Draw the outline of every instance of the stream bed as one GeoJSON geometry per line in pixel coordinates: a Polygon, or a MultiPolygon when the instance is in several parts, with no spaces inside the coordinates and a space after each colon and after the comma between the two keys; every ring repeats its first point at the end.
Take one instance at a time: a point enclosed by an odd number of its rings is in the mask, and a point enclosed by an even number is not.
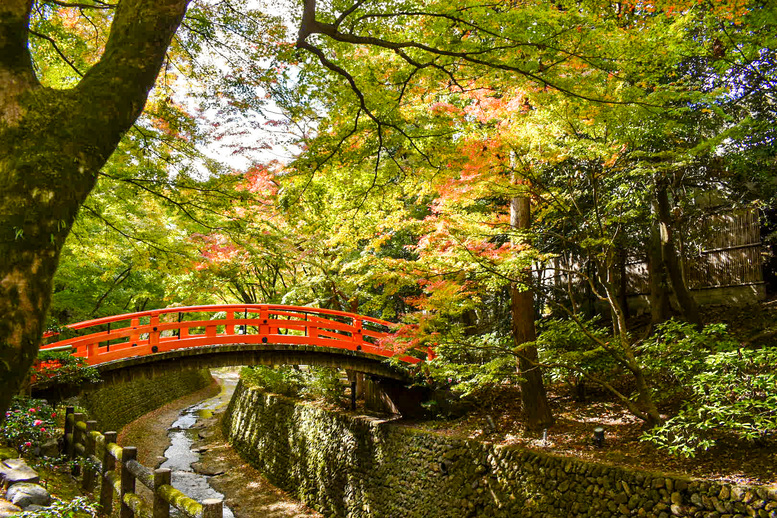
{"type": "MultiPolygon", "coordinates": [[[[225,499],[224,495],[210,486],[209,478],[220,473],[205,474],[196,469],[200,459],[201,449],[192,447],[202,437],[203,423],[213,424],[213,413],[223,410],[229,402],[239,378],[238,372],[220,369],[212,373],[219,383],[221,390],[218,395],[183,409],[168,431],[171,444],[164,453],[165,458],[160,467],[172,470],[172,485],[190,497],[200,502],[205,499],[225,499]]],[[[235,518],[231,509],[225,504],[223,518],[235,518]]]]}
{"type": "MultiPolygon", "coordinates": [[[[211,373],[218,382],[220,389],[219,394],[199,400],[190,397],[178,407],[174,405],[162,414],[150,414],[125,427],[131,436],[128,440],[146,448],[147,464],[172,469],[172,485],[198,501],[208,498],[224,499],[224,518],[324,518],[320,514],[294,499],[270,483],[253,467],[244,461],[222,436],[219,423],[239,380],[239,368],[212,369],[211,373]],[[170,442],[170,446],[165,449],[162,458],[162,447],[170,442]]],[[[171,516],[179,517],[183,514],[171,512],[171,516]]]]}

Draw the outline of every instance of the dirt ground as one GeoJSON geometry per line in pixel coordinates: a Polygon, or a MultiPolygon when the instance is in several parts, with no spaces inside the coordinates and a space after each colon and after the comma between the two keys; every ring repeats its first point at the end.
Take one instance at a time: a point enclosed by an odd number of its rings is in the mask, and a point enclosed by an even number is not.
{"type": "MultiPolygon", "coordinates": [[[[760,443],[721,441],[715,447],[692,458],[673,456],[639,440],[643,430],[641,422],[628,412],[607,393],[591,391],[584,402],[578,402],[567,387],[559,385],[548,387],[550,403],[557,422],[547,430],[544,440],[541,434],[529,434],[521,426],[519,395],[517,388],[502,387],[475,406],[476,410],[459,419],[410,423],[415,426],[501,444],[517,444],[531,449],[613,465],[743,484],[761,484],[777,488],[777,437],[760,443]],[[605,428],[605,445],[599,449],[593,445],[593,430],[597,427],[605,428]]],[[[702,316],[706,323],[720,322],[726,324],[731,334],[745,346],[758,347],[774,347],[777,342],[777,299],[741,307],[733,307],[724,305],[703,307],[702,316]]]]}
{"type": "Polygon", "coordinates": [[[504,389],[494,400],[459,419],[413,422],[407,422],[406,425],[455,436],[466,437],[504,445],[517,445],[534,450],[606,464],[742,484],[760,484],[777,487],[777,446],[773,441],[760,445],[749,443],[732,444],[724,443],[691,459],[670,455],[638,439],[642,432],[642,423],[613,401],[608,401],[606,395],[598,394],[585,402],[576,402],[572,396],[550,391],[549,396],[556,421],[554,425],[548,428],[544,440],[542,433],[527,433],[523,428],[520,416],[519,391],[504,389]],[[605,445],[600,448],[593,445],[593,430],[597,426],[605,429],[605,445]]]}

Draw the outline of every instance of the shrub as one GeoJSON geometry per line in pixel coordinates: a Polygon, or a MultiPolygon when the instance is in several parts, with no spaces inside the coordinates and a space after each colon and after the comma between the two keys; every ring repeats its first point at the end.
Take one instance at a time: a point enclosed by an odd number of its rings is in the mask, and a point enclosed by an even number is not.
{"type": "Polygon", "coordinates": [[[12,401],[4,420],[0,425],[0,433],[10,446],[14,447],[21,453],[29,450],[55,435],[55,422],[56,414],[52,408],[43,401],[15,396],[12,401]]]}
{"type": "Polygon", "coordinates": [[[341,406],[346,405],[347,401],[345,397],[343,385],[340,370],[335,368],[321,367],[309,367],[304,374],[304,381],[303,396],[310,398],[319,398],[323,399],[327,402],[341,406]]]}
{"type": "Polygon", "coordinates": [[[241,369],[241,379],[250,384],[265,391],[291,397],[303,397],[311,399],[321,398],[333,404],[344,405],[346,401],[344,393],[339,370],[334,368],[318,367],[306,367],[302,369],[292,366],[254,366],[241,369]]]}
{"type": "Polygon", "coordinates": [[[299,396],[304,381],[301,371],[290,366],[279,366],[275,367],[265,366],[256,366],[252,367],[244,367],[241,371],[241,378],[252,385],[265,391],[291,397],[299,396]]]}
{"type": "Polygon", "coordinates": [[[569,368],[570,366],[583,371],[587,374],[599,375],[615,367],[615,363],[611,355],[606,351],[590,336],[584,332],[582,326],[593,336],[601,340],[607,340],[609,331],[601,327],[599,323],[599,316],[590,320],[577,322],[567,319],[552,319],[539,322],[539,333],[536,343],[541,362],[555,367],[545,369],[545,374],[553,381],[563,381],[574,386],[578,392],[582,392],[583,377],[581,373],[569,368]]]}
{"type": "Polygon", "coordinates": [[[674,392],[683,394],[683,403],[680,411],[661,425],[643,434],[643,439],[671,452],[690,457],[715,445],[720,438],[727,436],[749,441],[763,441],[774,435],[777,430],[777,374],[774,367],[777,363],[777,349],[744,349],[726,333],[725,326],[721,324],[709,325],[699,332],[688,324],[669,321],[663,326],[655,338],[645,344],[645,360],[654,372],[663,375],[663,390],[672,390],[672,384],[678,385],[674,392]]]}
{"type": "Polygon", "coordinates": [[[452,333],[436,347],[437,358],[424,364],[423,377],[420,383],[433,381],[433,387],[451,390],[463,396],[467,396],[507,383],[517,383],[520,379],[516,368],[517,360],[513,350],[514,342],[511,336],[496,332],[473,336],[464,336],[460,334],[452,333]]]}
{"type": "Polygon", "coordinates": [[[79,496],[70,501],[56,500],[50,506],[34,511],[25,511],[15,516],[19,518],[98,518],[98,505],[85,497],[79,496]]]}
{"type": "Polygon", "coordinates": [[[40,386],[48,386],[55,383],[66,385],[79,385],[85,383],[95,383],[99,381],[99,372],[93,367],[89,367],[84,358],[72,356],[69,351],[39,351],[37,361],[32,370],[32,381],[40,386]]]}

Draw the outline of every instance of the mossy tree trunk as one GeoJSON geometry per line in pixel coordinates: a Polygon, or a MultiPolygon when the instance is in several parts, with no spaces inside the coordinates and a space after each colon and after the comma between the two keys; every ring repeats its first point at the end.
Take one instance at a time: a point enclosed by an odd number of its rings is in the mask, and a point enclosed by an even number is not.
{"type": "Polygon", "coordinates": [[[118,145],[120,139],[141,113],[160,68],[167,48],[185,12],[188,0],[120,0],[103,55],[74,88],[59,90],[43,87],[35,75],[28,47],[28,30],[32,0],[9,0],[0,3],[0,420],[37,354],[51,297],[52,283],[63,245],[79,209],[95,184],[98,172],[118,145]]]}

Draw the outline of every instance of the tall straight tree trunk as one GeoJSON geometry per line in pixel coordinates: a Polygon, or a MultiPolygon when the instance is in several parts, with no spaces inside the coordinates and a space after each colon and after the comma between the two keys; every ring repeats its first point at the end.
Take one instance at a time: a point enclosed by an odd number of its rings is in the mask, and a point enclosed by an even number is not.
{"type": "MultiPolygon", "coordinates": [[[[522,347],[518,362],[518,369],[522,380],[520,384],[521,390],[521,401],[526,425],[529,430],[537,430],[550,426],[553,422],[553,417],[549,406],[540,368],[537,364],[538,360],[538,353],[536,347],[532,345],[522,347]]],[[[524,273],[523,286],[519,287],[515,283],[511,287],[511,302],[512,332],[516,346],[520,347],[524,344],[536,341],[534,302],[534,295],[533,290],[526,288],[532,284],[529,271],[524,273]]],[[[526,195],[512,198],[510,206],[510,222],[512,227],[518,229],[529,229],[531,224],[530,201],[526,195]]]]}
{"type": "Polygon", "coordinates": [[[669,297],[669,289],[666,271],[662,257],[659,229],[652,225],[647,253],[647,259],[649,279],[650,296],[651,324],[656,325],[666,321],[671,317],[671,307],[669,297]]]}
{"type": "Polygon", "coordinates": [[[628,283],[627,264],[628,254],[625,246],[620,246],[617,251],[618,292],[619,301],[623,309],[626,319],[628,320],[630,316],[630,311],[628,301],[628,283]]]}
{"type": "Polygon", "coordinates": [[[701,318],[697,304],[687,287],[682,273],[674,238],[671,213],[667,187],[663,185],[657,185],[656,196],[654,207],[659,223],[661,255],[671,282],[673,291],[677,299],[681,314],[687,321],[697,326],[701,326],[701,318]]]}
{"type": "Polygon", "coordinates": [[[64,243],[79,209],[95,184],[98,173],[115,149],[124,133],[140,115],[163,61],[168,45],[186,10],[187,0],[121,0],[114,14],[111,31],[102,57],[72,89],[56,90],[42,86],[35,75],[28,47],[29,18],[33,0],[7,0],[0,3],[0,420],[4,415],[11,398],[25,378],[39,347],[51,298],[53,279],[64,243]]]}

